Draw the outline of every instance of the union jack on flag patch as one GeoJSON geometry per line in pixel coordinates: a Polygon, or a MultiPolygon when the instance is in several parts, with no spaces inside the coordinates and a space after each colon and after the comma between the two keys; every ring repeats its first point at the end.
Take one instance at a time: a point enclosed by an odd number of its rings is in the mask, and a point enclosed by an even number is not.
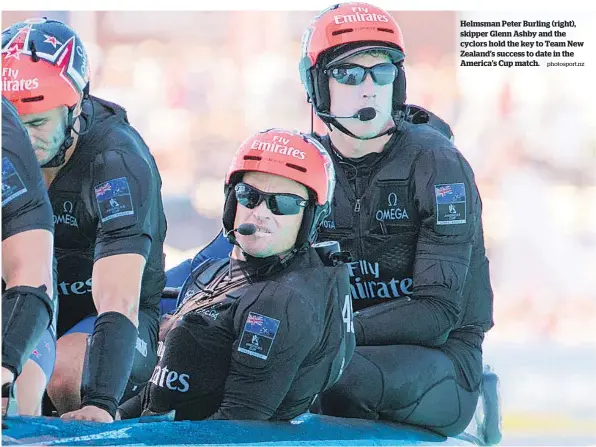
{"type": "Polygon", "coordinates": [[[255,314],[254,314],[251,312],[247,318],[247,323],[253,325],[257,325],[262,326],[263,322],[263,318],[261,315],[255,314]]]}
{"type": "Polygon", "coordinates": [[[110,183],[106,183],[102,185],[95,188],[96,195],[99,197],[103,196],[105,193],[111,190],[111,186],[110,183]]]}
{"type": "Polygon", "coordinates": [[[437,187],[435,191],[437,197],[438,196],[443,197],[452,192],[451,185],[444,185],[446,186],[441,186],[437,187]]]}

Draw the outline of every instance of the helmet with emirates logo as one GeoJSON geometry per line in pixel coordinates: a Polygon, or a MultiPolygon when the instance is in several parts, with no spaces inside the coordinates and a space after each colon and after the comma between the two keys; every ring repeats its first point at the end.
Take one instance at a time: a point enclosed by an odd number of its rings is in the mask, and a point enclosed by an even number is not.
{"type": "Polygon", "coordinates": [[[243,173],[253,171],[278,175],[295,181],[305,186],[309,192],[309,203],[305,209],[301,227],[298,233],[295,249],[314,243],[318,228],[331,211],[331,204],[336,180],[334,167],[331,158],[321,143],[312,136],[295,131],[273,128],[255,134],[244,141],[236,152],[226,176],[225,185],[225,201],[223,217],[223,229],[233,243],[235,238],[230,232],[233,228],[237,204],[233,187],[240,182],[243,173]]]}
{"type": "Polygon", "coordinates": [[[2,85],[3,95],[12,102],[20,115],[45,112],[59,106],[74,107],[82,98],[89,83],[89,68],[86,50],[77,34],[65,24],[59,21],[42,18],[36,18],[13,24],[2,32],[2,85]]]}
{"type": "MultiPolygon", "coordinates": [[[[81,40],[71,28],[62,22],[45,18],[32,18],[12,25],[2,32],[2,93],[15,107],[19,115],[39,114],[64,106],[67,110],[64,139],[60,144],[54,157],[44,163],[41,167],[58,167],[64,164],[66,151],[74,142],[73,134],[75,120],[82,116],[82,113],[75,115],[77,107],[89,96],[89,67],[87,53],[81,40]]],[[[87,120],[87,132],[91,121],[87,120]]],[[[78,129],[79,136],[85,133],[78,129]]]]}
{"type": "MultiPolygon", "coordinates": [[[[388,12],[371,4],[360,2],[351,2],[334,5],[324,10],[313,19],[303,35],[302,42],[301,59],[299,65],[301,80],[315,112],[329,114],[330,102],[328,78],[323,71],[331,60],[335,64],[348,57],[373,49],[387,53],[398,69],[398,74],[394,82],[393,97],[393,114],[406,102],[405,74],[403,68],[403,61],[405,57],[405,48],[402,32],[398,24],[388,12]]],[[[330,122],[333,118],[318,115],[325,122],[330,122]]]]}

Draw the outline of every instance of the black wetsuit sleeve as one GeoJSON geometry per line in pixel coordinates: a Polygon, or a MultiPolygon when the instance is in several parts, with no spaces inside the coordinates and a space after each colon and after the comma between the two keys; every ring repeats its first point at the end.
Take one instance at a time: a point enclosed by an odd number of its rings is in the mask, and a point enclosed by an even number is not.
{"type": "Polygon", "coordinates": [[[409,298],[370,307],[358,313],[354,318],[357,341],[359,345],[415,344],[429,346],[437,346],[443,344],[457,323],[464,307],[463,291],[469,269],[475,230],[479,224],[481,209],[480,199],[472,171],[466,160],[445,141],[443,149],[425,152],[416,160],[413,178],[414,201],[418,206],[421,226],[416,248],[413,277],[413,293],[409,298]]]}
{"type": "Polygon", "coordinates": [[[300,294],[276,283],[268,285],[253,303],[243,308],[239,307],[234,321],[237,338],[233,345],[230,365],[222,402],[218,411],[208,419],[242,419],[269,420],[285,398],[293,382],[298,369],[316,342],[315,337],[319,331],[312,327],[320,324],[313,308],[300,294]]]}
{"type": "Polygon", "coordinates": [[[130,151],[111,150],[98,155],[92,165],[92,180],[87,189],[89,204],[97,218],[98,224],[95,251],[95,260],[112,255],[133,253],[140,254],[147,260],[151,246],[151,227],[160,223],[152,221],[152,215],[150,211],[154,204],[158,186],[152,177],[152,172],[146,160],[130,151]]]}
{"type": "Polygon", "coordinates": [[[53,215],[52,210],[39,165],[36,158],[28,135],[24,127],[20,123],[18,116],[12,107],[5,104],[5,98],[2,103],[2,240],[19,233],[31,230],[42,229],[53,232],[53,215]]]}

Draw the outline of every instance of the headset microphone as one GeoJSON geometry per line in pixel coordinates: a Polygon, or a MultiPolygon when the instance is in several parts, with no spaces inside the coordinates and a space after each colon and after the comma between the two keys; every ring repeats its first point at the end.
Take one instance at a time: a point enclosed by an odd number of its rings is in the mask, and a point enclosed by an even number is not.
{"type": "Polygon", "coordinates": [[[319,112],[318,115],[330,118],[354,118],[364,122],[372,120],[376,117],[376,110],[372,107],[368,107],[358,110],[353,116],[340,116],[319,112]]]}
{"type": "Polygon", "coordinates": [[[257,232],[257,227],[253,224],[245,223],[236,228],[231,230],[226,233],[226,237],[232,233],[237,232],[241,235],[247,236],[252,235],[257,232]]]}

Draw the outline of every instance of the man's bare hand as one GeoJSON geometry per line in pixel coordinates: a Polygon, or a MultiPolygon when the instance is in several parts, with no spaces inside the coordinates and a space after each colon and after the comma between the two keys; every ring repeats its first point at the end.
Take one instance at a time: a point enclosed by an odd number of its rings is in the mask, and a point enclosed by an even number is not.
{"type": "Polygon", "coordinates": [[[108,423],[112,423],[114,420],[107,411],[97,407],[90,405],[77,410],[63,414],[60,418],[67,420],[82,420],[99,422],[108,423]]]}

